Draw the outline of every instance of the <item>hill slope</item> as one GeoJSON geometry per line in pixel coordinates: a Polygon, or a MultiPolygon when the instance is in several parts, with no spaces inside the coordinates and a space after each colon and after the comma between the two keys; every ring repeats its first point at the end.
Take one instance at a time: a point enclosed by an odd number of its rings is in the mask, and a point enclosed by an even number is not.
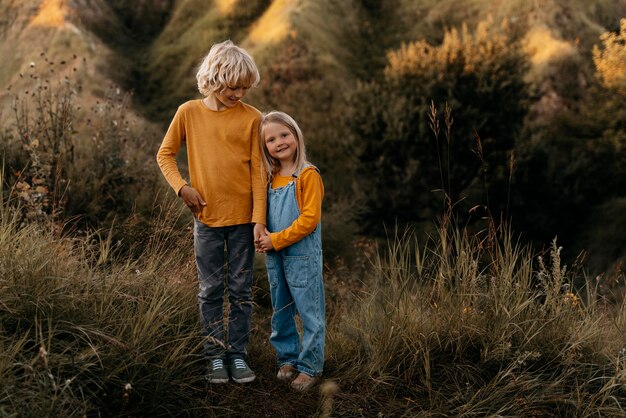
{"type": "MultiPolygon", "coordinates": [[[[519,36],[525,38],[539,75],[546,78],[550,60],[570,54],[588,55],[602,32],[618,29],[620,16],[626,15],[625,3],[597,0],[592,2],[555,0],[540,3],[524,1],[493,2],[482,0],[460,2],[450,1],[397,0],[387,1],[366,0],[347,2],[332,0],[222,0],[213,2],[208,8],[202,0],[179,1],[157,0],[129,4],[115,0],[74,1],[60,0],[1,0],[0,5],[0,53],[5,58],[0,73],[0,84],[20,88],[20,77],[43,51],[50,61],[64,60],[70,66],[78,62],[73,56],[86,59],[89,67],[90,92],[97,96],[101,86],[113,81],[136,93],[138,111],[150,119],[164,122],[181,100],[196,95],[193,70],[212,43],[229,38],[251,50],[259,62],[262,75],[275,57],[280,57],[297,44],[317,57],[325,79],[350,84],[356,80],[374,78],[385,65],[387,51],[396,49],[404,42],[422,38],[435,43],[441,40],[445,29],[466,22],[472,27],[490,15],[497,21],[507,19],[518,28],[519,36]]],[[[6,91],[1,96],[6,106],[6,91]]]]}
{"type": "MultiPolygon", "coordinates": [[[[119,0],[0,0],[0,56],[4,57],[0,71],[0,120],[5,128],[14,117],[11,107],[14,92],[29,90],[43,78],[59,83],[67,76],[77,79],[82,86],[76,105],[89,110],[111,92],[133,92],[130,113],[139,125],[158,125],[159,133],[145,152],[150,165],[161,135],[179,103],[198,95],[195,83],[195,68],[213,43],[229,38],[250,50],[259,65],[262,79],[259,87],[250,92],[247,100],[262,110],[279,108],[293,115],[299,122],[306,136],[309,156],[322,170],[327,185],[326,222],[331,224],[325,239],[330,248],[350,248],[345,240],[356,230],[353,213],[358,210],[349,204],[354,193],[355,142],[381,138],[355,138],[350,129],[354,113],[353,92],[365,83],[382,78],[390,54],[409,42],[423,39],[432,45],[439,45],[447,29],[467,25],[470,31],[489,19],[496,23],[506,20],[529,56],[532,67],[528,75],[539,96],[530,118],[532,123],[548,124],[560,110],[575,107],[594,77],[591,50],[602,32],[619,29],[619,19],[626,15],[626,3],[609,0],[509,0],[505,1],[479,0],[285,0],[147,0],[131,3],[119,0]],[[333,226],[337,226],[338,236],[332,237],[333,226]]],[[[74,124],[76,129],[90,117],[86,116],[74,124]]]]}

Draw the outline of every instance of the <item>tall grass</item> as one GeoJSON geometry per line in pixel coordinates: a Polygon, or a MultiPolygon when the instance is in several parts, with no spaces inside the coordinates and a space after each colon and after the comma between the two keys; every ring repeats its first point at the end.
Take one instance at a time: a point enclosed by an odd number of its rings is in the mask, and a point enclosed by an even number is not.
{"type": "Polygon", "coordinates": [[[333,284],[328,302],[327,362],[321,399],[315,390],[301,396],[275,380],[275,357],[267,342],[269,312],[257,305],[249,358],[259,377],[254,384],[205,387],[197,315],[191,237],[157,225],[169,225],[178,212],[168,207],[153,220],[157,232],[138,257],[129,258],[116,251],[107,231],[81,238],[60,238],[49,229],[32,224],[19,228],[19,217],[2,202],[0,216],[0,410],[7,416],[81,416],[85,415],[182,416],[296,416],[300,415],[385,416],[616,416],[624,414],[626,368],[623,355],[625,306],[606,309],[597,301],[593,286],[579,293],[571,284],[582,279],[562,266],[557,242],[542,256],[517,243],[509,229],[489,228],[474,236],[448,221],[439,224],[439,232],[422,244],[411,231],[395,232],[384,251],[373,254],[356,287],[344,271],[328,278],[327,285],[333,284]]]}
{"type": "Polygon", "coordinates": [[[375,257],[366,286],[368,290],[338,323],[332,324],[330,351],[334,360],[334,373],[344,377],[339,384],[364,394],[362,398],[340,397],[339,406],[357,402],[369,415],[379,411],[393,416],[616,416],[625,414],[626,393],[622,386],[625,378],[621,348],[625,342],[618,323],[623,313],[611,314],[598,306],[592,287],[583,296],[576,293],[571,284],[580,279],[568,274],[560,261],[560,249],[554,241],[546,260],[516,242],[508,229],[493,230],[472,236],[450,223],[443,222],[438,235],[421,244],[411,232],[393,235],[386,252],[375,257]]]}
{"type": "MultiPolygon", "coordinates": [[[[190,245],[173,234],[156,236],[155,241],[147,244],[145,252],[137,259],[117,259],[106,237],[95,234],[79,239],[59,238],[34,223],[19,228],[19,217],[4,204],[0,208],[0,264],[2,271],[0,282],[0,410],[10,415],[29,416],[81,416],[95,413],[141,415],[147,410],[153,415],[171,415],[198,405],[194,396],[203,389],[202,376],[203,364],[199,344],[194,286],[188,282],[190,245]]],[[[171,219],[177,215],[171,209],[166,215],[171,219]]]]}
{"type": "MultiPolygon", "coordinates": [[[[435,233],[423,239],[413,230],[394,231],[383,250],[372,257],[355,302],[335,317],[329,332],[333,374],[341,376],[340,385],[361,396],[336,395],[337,409],[356,410],[365,415],[424,416],[620,416],[626,415],[623,358],[625,342],[623,331],[624,307],[606,306],[596,284],[589,281],[582,269],[569,271],[561,262],[561,250],[555,238],[546,253],[537,253],[519,241],[505,222],[497,223],[490,213],[488,201],[484,229],[462,227],[457,220],[443,166],[449,171],[450,160],[438,150],[443,208],[435,233]]],[[[480,139],[476,133],[476,153],[481,161],[485,190],[487,173],[480,139]]],[[[438,142],[440,129],[434,104],[430,116],[430,126],[438,142]]],[[[450,145],[451,115],[446,106],[444,121],[446,125],[446,145],[450,145]]],[[[511,156],[508,170],[514,170],[511,156]]]]}

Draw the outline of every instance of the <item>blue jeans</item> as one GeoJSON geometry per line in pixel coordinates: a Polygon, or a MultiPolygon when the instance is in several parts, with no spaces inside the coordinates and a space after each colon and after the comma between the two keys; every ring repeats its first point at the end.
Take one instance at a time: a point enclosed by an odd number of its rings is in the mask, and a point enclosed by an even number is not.
{"type": "Polygon", "coordinates": [[[253,226],[248,224],[220,227],[210,227],[195,219],[194,224],[194,246],[199,282],[198,300],[205,354],[209,357],[245,358],[250,331],[253,301],[252,300],[252,270],[254,254],[253,226]],[[228,338],[225,338],[223,310],[225,288],[227,288],[230,308],[227,327],[228,338]]]}

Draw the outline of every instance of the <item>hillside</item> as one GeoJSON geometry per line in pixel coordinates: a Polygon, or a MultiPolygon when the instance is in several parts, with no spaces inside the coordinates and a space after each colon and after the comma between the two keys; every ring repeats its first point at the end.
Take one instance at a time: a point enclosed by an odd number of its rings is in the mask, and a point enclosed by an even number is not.
{"type": "MultiPolygon", "coordinates": [[[[0,73],[0,117],[6,129],[14,118],[11,106],[15,93],[33,89],[33,76],[59,83],[66,75],[78,81],[81,87],[74,104],[87,112],[111,96],[123,97],[125,92],[132,93],[130,107],[125,108],[125,115],[134,120],[137,130],[153,129],[151,144],[145,153],[147,159],[156,151],[159,139],[179,103],[196,96],[195,66],[213,43],[229,37],[250,50],[259,64],[262,82],[248,97],[248,101],[265,111],[277,107],[294,115],[306,133],[310,158],[320,166],[328,182],[327,221],[345,231],[333,235],[329,227],[328,242],[333,249],[347,246],[342,237],[359,234],[359,207],[352,207],[348,195],[361,199],[363,190],[354,190],[359,143],[379,140],[359,137],[354,115],[359,112],[357,97],[369,83],[386,83],[384,72],[392,53],[420,39],[436,47],[450,30],[473,32],[482,21],[491,26],[507,25],[511,42],[521,46],[531,66],[525,75],[532,98],[516,152],[546,141],[546,126],[581,107],[580,102],[589,96],[589,87],[596,82],[591,51],[602,33],[618,30],[620,17],[626,16],[626,3],[607,0],[556,0],[536,1],[440,0],[218,0],[208,3],[202,0],[158,0],[134,2],[130,5],[120,0],[0,0],[0,55],[4,58],[0,73]],[[334,147],[328,147],[328,138],[334,138],[334,147]]],[[[531,238],[543,244],[557,234],[568,242],[580,241],[576,248],[587,248],[587,242],[569,225],[556,225],[558,215],[548,214],[550,221],[528,232],[531,238]]],[[[90,117],[84,114],[73,122],[77,131],[90,117]]],[[[575,215],[581,218],[591,216],[591,209],[575,215]]],[[[527,229],[533,219],[518,224],[527,229]]],[[[598,208],[606,202],[593,201],[598,208]]],[[[588,230],[583,236],[596,236],[588,230]]],[[[579,121],[587,117],[571,116],[579,121]]],[[[419,193],[430,192],[436,185],[419,193]]]]}
{"type": "MultiPolygon", "coordinates": [[[[252,50],[262,68],[270,66],[274,55],[280,56],[299,44],[317,58],[327,81],[342,84],[373,78],[384,68],[386,52],[397,48],[404,42],[421,39],[436,43],[440,41],[445,28],[458,27],[465,21],[471,27],[490,16],[496,21],[508,18],[528,47],[537,77],[549,78],[550,61],[578,54],[587,56],[601,33],[618,27],[620,16],[626,15],[626,4],[605,0],[572,2],[555,0],[539,3],[519,0],[506,2],[466,1],[461,8],[456,1],[405,0],[344,2],[333,0],[312,1],[302,0],[256,0],[252,1],[220,0],[208,7],[200,0],[177,2],[170,0],[139,2],[132,6],[117,0],[72,1],[62,0],[31,0],[23,1],[1,0],[0,52],[5,59],[0,72],[0,84],[20,88],[20,73],[24,74],[31,62],[37,62],[43,51],[50,61],[66,61],[68,68],[84,57],[89,65],[88,77],[93,87],[86,89],[96,96],[101,93],[101,86],[112,80],[137,94],[135,102],[139,112],[151,119],[164,123],[176,104],[184,99],[195,95],[194,68],[213,42],[229,38],[252,50]]],[[[6,90],[1,95],[6,106],[6,90]]]]}

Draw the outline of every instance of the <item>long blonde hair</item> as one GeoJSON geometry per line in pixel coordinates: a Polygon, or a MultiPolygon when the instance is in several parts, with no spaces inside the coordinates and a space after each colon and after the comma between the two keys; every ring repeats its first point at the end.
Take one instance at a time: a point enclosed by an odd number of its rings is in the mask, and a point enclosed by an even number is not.
{"type": "Polygon", "coordinates": [[[248,88],[253,87],[258,84],[260,77],[258,69],[253,59],[246,50],[234,44],[229,39],[223,42],[214,44],[210,49],[207,55],[204,57],[196,75],[198,89],[203,96],[208,96],[213,93],[224,90],[228,87],[244,87],[248,88]]]}
{"type": "Polygon", "coordinates": [[[268,123],[278,123],[288,128],[293,135],[297,142],[297,147],[294,156],[294,170],[292,174],[298,173],[303,169],[306,162],[306,153],[303,135],[298,125],[294,119],[286,113],[279,111],[271,111],[262,117],[259,128],[259,143],[261,147],[261,153],[263,164],[266,170],[268,179],[270,183],[274,175],[280,168],[280,162],[271,156],[265,145],[265,129],[268,123]]]}

